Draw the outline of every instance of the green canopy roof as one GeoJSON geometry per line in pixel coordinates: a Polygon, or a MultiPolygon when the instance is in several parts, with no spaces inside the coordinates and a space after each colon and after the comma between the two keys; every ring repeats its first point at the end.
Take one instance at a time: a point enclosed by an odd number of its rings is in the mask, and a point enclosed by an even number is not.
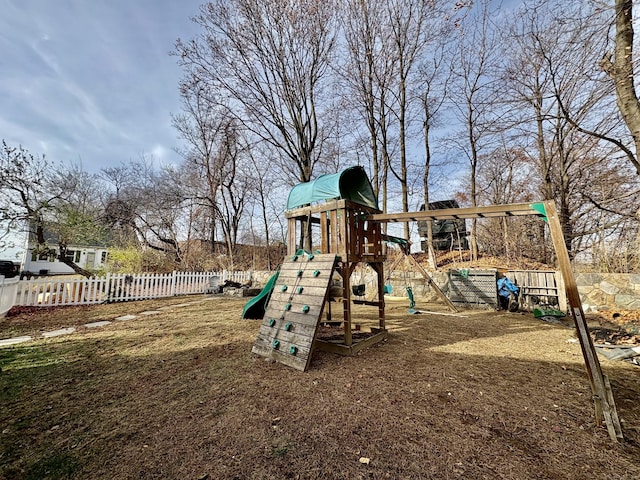
{"type": "Polygon", "coordinates": [[[363,167],[355,166],[346,169],[339,173],[322,175],[312,181],[299,184],[293,187],[288,197],[287,210],[315,202],[333,199],[347,199],[359,204],[378,209],[378,203],[367,175],[363,167]]]}

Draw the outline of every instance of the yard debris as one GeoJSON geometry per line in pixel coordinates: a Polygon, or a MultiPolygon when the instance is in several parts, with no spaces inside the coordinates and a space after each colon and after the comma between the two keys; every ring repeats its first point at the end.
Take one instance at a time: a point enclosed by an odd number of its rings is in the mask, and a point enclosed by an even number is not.
{"type": "Polygon", "coordinates": [[[598,348],[598,352],[610,360],[626,360],[630,359],[634,357],[640,356],[640,346],[632,347],[623,347],[617,346],[612,348],[612,346],[608,345],[603,345],[598,344],[594,345],[598,348]]]}
{"type": "Polygon", "coordinates": [[[595,344],[598,343],[607,345],[630,346],[635,346],[640,345],[640,335],[637,335],[630,333],[623,329],[618,328],[596,327],[590,327],[589,329],[595,344]]]}
{"type": "Polygon", "coordinates": [[[360,463],[363,464],[368,465],[370,462],[370,458],[364,457],[360,457],[359,460],[360,463]]]}

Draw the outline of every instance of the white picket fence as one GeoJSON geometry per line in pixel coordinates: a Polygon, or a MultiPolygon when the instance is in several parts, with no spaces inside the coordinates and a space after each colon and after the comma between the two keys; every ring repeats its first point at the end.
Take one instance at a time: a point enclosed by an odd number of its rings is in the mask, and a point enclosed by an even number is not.
{"type": "Polygon", "coordinates": [[[0,318],[4,317],[13,305],[16,297],[16,293],[18,289],[19,282],[19,278],[14,278],[8,279],[1,275],[0,276],[0,318]]]}
{"type": "Polygon", "coordinates": [[[178,295],[201,294],[207,292],[212,280],[216,283],[222,283],[227,280],[245,284],[251,279],[251,272],[247,271],[223,272],[175,272],[167,274],[108,274],[104,277],[94,278],[67,278],[62,277],[25,280],[19,281],[14,304],[24,306],[54,306],[92,304],[107,302],[116,302],[140,300],[174,296],[178,295]]]}

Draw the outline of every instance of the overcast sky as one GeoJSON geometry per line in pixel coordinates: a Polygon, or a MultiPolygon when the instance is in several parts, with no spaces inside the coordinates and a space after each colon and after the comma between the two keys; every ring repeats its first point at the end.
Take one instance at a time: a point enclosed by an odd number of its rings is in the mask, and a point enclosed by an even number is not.
{"type": "Polygon", "coordinates": [[[21,144],[33,154],[46,154],[51,161],[80,162],[86,171],[97,172],[100,168],[139,158],[143,153],[153,154],[158,162],[171,162],[177,159],[173,148],[179,144],[169,114],[179,112],[178,82],[182,74],[175,57],[168,56],[177,38],[189,39],[200,31],[190,19],[197,13],[201,0],[0,0],[0,138],[15,146],[21,144]]]}

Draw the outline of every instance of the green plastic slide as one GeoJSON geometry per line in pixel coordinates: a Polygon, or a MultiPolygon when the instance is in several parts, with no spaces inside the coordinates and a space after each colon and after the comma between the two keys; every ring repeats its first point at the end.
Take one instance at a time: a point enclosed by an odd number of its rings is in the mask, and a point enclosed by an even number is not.
{"type": "Polygon", "coordinates": [[[246,303],[243,309],[242,316],[243,319],[262,319],[264,315],[269,298],[279,275],[279,271],[272,275],[260,293],[246,303]]]}

